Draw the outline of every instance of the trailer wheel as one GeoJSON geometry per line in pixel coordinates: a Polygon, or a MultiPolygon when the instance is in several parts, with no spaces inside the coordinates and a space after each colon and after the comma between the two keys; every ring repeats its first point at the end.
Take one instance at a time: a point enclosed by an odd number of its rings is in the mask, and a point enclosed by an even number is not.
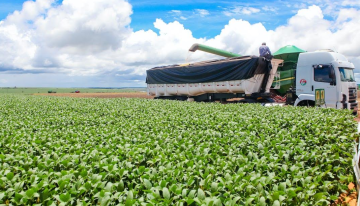
{"type": "Polygon", "coordinates": [[[174,99],[176,100],[181,101],[185,101],[189,98],[186,96],[178,96],[174,99]]]}
{"type": "Polygon", "coordinates": [[[311,100],[304,100],[300,102],[299,103],[297,106],[301,106],[314,107],[315,106],[315,102],[311,100]]]}

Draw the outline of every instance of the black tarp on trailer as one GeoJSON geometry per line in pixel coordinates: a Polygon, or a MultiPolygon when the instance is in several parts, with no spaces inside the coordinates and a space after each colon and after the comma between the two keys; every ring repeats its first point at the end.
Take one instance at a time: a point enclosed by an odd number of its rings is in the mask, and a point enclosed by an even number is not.
{"type": "Polygon", "coordinates": [[[226,81],[248,79],[252,77],[257,74],[265,74],[267,71],[266,63],[263,59],[256,56],[244,56],[242,57],[237,57],[225,59],[195,63],[184,66],[176,65],[167,66],[163,67],[157,67],[147,70],[146,84],[173,84],[192,83],[213,82],[226,81]]]}

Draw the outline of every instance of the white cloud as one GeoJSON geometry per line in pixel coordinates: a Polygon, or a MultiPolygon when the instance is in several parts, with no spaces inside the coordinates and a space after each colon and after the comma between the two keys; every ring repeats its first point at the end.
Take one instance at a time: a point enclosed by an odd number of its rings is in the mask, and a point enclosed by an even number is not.
{"type": "MultiPolygon", "coordinates": [[[[196,42],[204,42],[204,39],[196,39],[192,36],[192,32],[184,27],[183,25],[176,21],[168,24],[161,19],[157,19],[154,24],[154,27],[159,30],[159,36],[152,30],[145,31],[143,30],[135,32],[125,41],[122,49],[118,51],[118,55],[124,56],[123,63],[129,65],[135,68],[133,72],[142,74],[152,66],[156,66],[168,64],[184,63],[187,53],[187,51],[192,44],[196,42]]],[[[194,58],[198,60],[197,56],[201,56],[205,54],[198,53],[194,58]]]]}
{"type": "Polygon", "coordinates": [[[36,20],[42,14],[47,11],[47,9],[51,8],[51,7],[55,0],[37,0],[36,2],[32,1],[27,1],[23,3],[23,6],[21,11],[16,11],[9,15],[6,19],[6,23],[10,24],[14,24],[18,27],[24,29],[28,26],[27,22],[36,20]]]}
{"type": "Polygon", "coordinates": [[[232,16],[245,15],[249,15],[260,12],[260,9],[251,7],[239,7],[237,6],[231,9],[228,9],[223,12],[226,16],[232,16]]]}
{"type": "Polygon", "coordinates": [[[263,6],[261,9],[268,12],[272,12],[276,13],[279,9],[275,7],[271,6],[263,6]]]}
{"type": "Polygon", "coordinates": [[[204,9],[195,9],[195,12],[202,17],[206,17],[205,16],[209,15],[209,11],[204,9]]]}
{"type": "Polygon", "coordinates": [[[11,24],[7,26],[4,22],[0,22],[0,68],[11,69],[15,69],[19,68],[27,70],[33,68],[29,64],[34,56],[37,45],[33,42],[31,37],[33,32],[29,31],[21,32],[16,25],[11,24]]]}
{"type": "MultiPolygon", "coordinates": [[[[15,12],[6,19],[0,22],[0,70],[59,73],[64,76],[95,76],[105,74],[110,74],[117,78],[132,77],[128,81],[139,80],[138,74],[144,76],[146,70],[156,66],[183,63],[188,56],[188,49],[194,43],[201,43],[244,55],[257,55],[259,45],[265,40],[273,52],[281,47],[290,44],[309,51],[330,48],[344,54],[360,68],[360,51],[358,47],[360,43],[360,10],[355,8],[341,8],[334,22],[324,18],[323,10],[317,6],[312,6],[298,10],[296,14],[289,19],[287,23],[272,30],[267,30],[262,23],[251,24],[247,21],[233,18],[223,28],[218,36],[208,39],[194,37],[191,31],[187,29],[177,21],[167,23],[158,18],[154,23],[155,30],[142,30],[134,32],[130,27],[131,4],[124,0],[110,0],[106,1],[98,0],[64,0],[61,5],[52,6],[52,0],[38,0],[24,7],[22,11],[15,12]]],[[[234,10],[228,10],[229,15],[255,13],[260,11],[250,7],[239,7],[234,10]]],[[[191,55],[191,61],[198,61],[219,57],[201,52],[197,52],[191,55]]],[[[172,10],[171,14],[176,14],[178,18],[184,16],[181,10],[172,10]]],[[[207,14],[204,9],[203,15],[207,14]]],[[[199,16],[200,11],[196,10],[199,16]]]]}
{"type": "Polygon", "coordinates": [[[204,9],[196,9],[191,11],[190,11],[172,10],[168,12],[175,20],[186,20],[200,17],[204,17],[208,15],[209,15],[209,11],[208,11],[204,9]]]}
{"type": "Polygon", "coordinates": [[[360,1],[352,0],[344,0],[342,3],[343,6],[360,6],[360,1]]]}
{"type": "Polygon", "coordinates": [[[113,53],[121,47],[123,41],[133,32],[129,27],[132,10],[131,5],[126,1],[120,0],[110,0],[105,2],[100,0],[79,0],[75,1],[69,0],[64,0],[61,5],[48,8],[52,1],[50,0],[38,0],[35,2],[30,1],[24,3],[23,10],[15,12],[0,24],[0,43],[6,47],[0,47],[0,52],[3,56],[0,60],[0,66],[7,68],[18,68],[28,70],[37,70],[41,69],[45,71],[50,69],[74,75],[92,75],[114,69],[118,65],[114,64],[114,60],[101,55],[109,52],[113,53]]]}
{"type": "Polygon", "coordinates": [[[75,1],[71,0],[64,0],[61,6],[50,9],[45,18],[38,18],[34,24],[36,28],[38,36],[47,47],[61,49],[63,52],[79,54],[96,52],[111,49],[115,50],[121,46],[121,42],[130,34],[131,30],[127,27],[130,23],[130,16],[132,13],[131,5],[125,1],[111,0],[106,1],[96,0],[79,0],[75,1]]]}
{"type": "Polygon", "coordinates": [[[358,74],[357,75],[359,78],[360,81],[360,56],[357,57],[350,57],[349,60],[351,62],[355,65],[355,69],[354,72],[358,74]]]}
{"type": "Polygon", "coordinates": [[[296,3],[294,4],[290,4],[290,8],[291,7],[295,9],[305,9],[307,6],[307,4],[303,3],[296,3]]]}
{"type": "Polygon", "coordinates": [[[178,10],[172,10],[168,13],[174,17],[174,19],[178,20],[179,19],[183,20],[187,20],[187,18],[183,16],[183,15],[182,11],[178,10]]]}
{"type": "Polygon", "coordinates": [[[177,15],[181,15],[183,13],[179,10],[172,10],[168,13],[172,13],[177,15]]]}
{"type": "Polygon", "coordinates": [[[302,0],[305,2],[306,6],[313,4],[314,4],[320,7],[325,15],[329,17],[336,18],[340,10],[346,8],[354,7],[358,7],[358,9],[360,5],[360,1],[356,0],[316,0],[309,2],[311,1],[306,1],[302,0]]]}

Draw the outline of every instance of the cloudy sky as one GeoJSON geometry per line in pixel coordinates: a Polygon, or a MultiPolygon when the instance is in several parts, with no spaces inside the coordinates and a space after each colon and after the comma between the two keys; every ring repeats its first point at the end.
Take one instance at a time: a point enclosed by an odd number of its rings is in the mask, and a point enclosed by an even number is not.
{"type": "Polygon", "coordinates": [[[358,69],[357,79],[360,84],[360,0],[313,0],[311,4],[306,0],[243,1],[221,0],[88,0],[38,0],[34,1],[14,0],[0,0],[0,87],[14,86],[23,87],[134,87],[145,86],[146,69],[158,66],[220,58],[203,52],[189,53],[188,49],[194,43],[201,43],[243,55],[257,55],[259,45],[265,40],[273,52],[286,45],[295,45],[304,50],[332,49],[345,55],[358,69]]]}

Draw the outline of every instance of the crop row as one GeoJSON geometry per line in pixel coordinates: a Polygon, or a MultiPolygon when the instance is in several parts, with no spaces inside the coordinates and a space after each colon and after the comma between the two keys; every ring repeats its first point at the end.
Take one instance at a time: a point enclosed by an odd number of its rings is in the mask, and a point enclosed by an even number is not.
{"type": "Polygon", "coordinates": [[[253,104],[237,104],[199,103],[153,100],[131,99],[79,99],[40,97],[16,95],[4,95],[0,99],[0,204],[21,205],[199,205],[328,205],[339,196],[353,178],[351,167],[351,153],[354,139],[358,138],[354,119],[347,111],[330,109],[283,107],[264,107],[253,104]]]}

